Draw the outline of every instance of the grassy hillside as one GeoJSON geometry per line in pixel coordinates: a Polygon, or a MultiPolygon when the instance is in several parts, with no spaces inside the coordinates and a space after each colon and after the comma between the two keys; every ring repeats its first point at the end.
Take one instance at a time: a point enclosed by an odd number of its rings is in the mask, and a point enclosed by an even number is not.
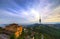
{"type": "Polygon", "coordinates": [[[26,34],[29,36],[31,36],[32,33],[35,32],[34,35],[34,39],[42,39],[42,35],[43,35],[43,39],[60,39],[60,29],[57,29],[53,27],[47,26],[36,26],[32,27],[28,27],[26,28],[28,32],[24,32],[23,30],[22,36],[18,37],[21,39],[25,39],[23,38],[27,35],[26,34]]]}

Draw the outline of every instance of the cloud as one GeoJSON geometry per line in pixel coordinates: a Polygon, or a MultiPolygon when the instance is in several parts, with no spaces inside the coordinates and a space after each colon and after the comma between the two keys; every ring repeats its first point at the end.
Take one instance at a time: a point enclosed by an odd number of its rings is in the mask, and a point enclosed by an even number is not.
{"type": "Polygon", "coordinates": [[[29,24],[37,22],[37,20],[33,20],[37,18],[35,15],[37,14],[34,15],[34,13],[32,14],[33,13],[29,11],[31,13],[27,13],[29,12],[27,11],[23,11],[19,13],[19,10],[17,13],[19,14],[15,14],[11,12],[4,10],[1,9],[0,12],[0,24],[5,24],[14,23],[18,23],[22,24],[26,23],[29,24]],[[34,18],[31,16],[35,16],[34,18]],[[2,13],[2,11],[3,11],[3,12],[2,13]]]}
{"type": "Polygon", "coordinates": [[[56,1],[52,0],[1,0],[0,3],[0,23],[10,23],[14,22],[19,23],[38,23],[40,18],[42,19],[42,22],[60,22],[59,19],[60,21],[60,13],[59,15],[60,11],[59,13],[60,8],[59,4],[60,6],[59,2],[60,2],[59,0],[58,1],[54,0],[56,1]],[[57,5],[57,6],[56,7],[56,5],[57,5]],[[58,6],[59,6],[59,7],[58,8],[58,6]]]}
{"type": "Polygon", "coordinates": [[[19,23],[23,23],[23,21],[26,22],[26,19],[21,17],[19,16],[21,15],[14,14],[11,12],[9,12],[5,10],[0,10],[0,20],[1,24],[12,23],[16,22],[19,23]]]}
{"type": "Polygon", "coordinates": [[[44,19],[44,22],[60,22],[60,6],[54,9],[54,10],[50,12],[50,15],[45,18],[47,19],[44,19]]]}

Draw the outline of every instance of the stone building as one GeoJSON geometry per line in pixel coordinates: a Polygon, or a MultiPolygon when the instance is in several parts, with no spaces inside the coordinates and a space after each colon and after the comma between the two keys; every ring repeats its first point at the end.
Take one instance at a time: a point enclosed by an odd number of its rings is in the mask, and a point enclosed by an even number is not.
{"type": "Polygon", "coordinates": [[[20,25],[13,23],[14,24],[10,24],[4,28],[4,33],[11,34],[11,33],[15,33],[16,36],[22,33],[23,27],[20,25]],[[7,31],[7,32],[6,33],[6,31],[7,31]],[[18,32],[18,33],[17,34],[17,32],[18,32]]]}
{"type": "Polygon", "coordinates": [[[23,26],[20,25],[20,27],[18,24],[12,23],[14,24],[10,24],[4,28],[5,30],[13,32],[14,32],[18,31],[16,30],[23,26]]]}

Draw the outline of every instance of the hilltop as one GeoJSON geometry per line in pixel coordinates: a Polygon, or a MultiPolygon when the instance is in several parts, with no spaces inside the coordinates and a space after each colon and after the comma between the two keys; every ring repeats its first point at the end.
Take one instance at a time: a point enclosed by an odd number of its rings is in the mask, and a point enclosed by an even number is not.
{"type": "MultiPolygon", "coordinates": [[[[22,26],[22,33],[21,36],[19,37],[19,39],[26,39],[26,38],[29,38],[30,39],[30,38],[33,39],[34,38],[34,39],[41,39],[41,38],[44,38],[44,39],[59,39],[60,38],[60,24],[38,24],[36,23],[36,24],[24,25],[23,27],[22,25],[16,24],[15,23],[7,25],[4,28],[0,27],[0,38],[1,38],[1,35],[2,37],[7,36],[5,37],[7,39],[9,38],[9,39],[14,39],[14,35],[13,35],[17,31],[17,28],[19,30],[20,28],[19,27],[22,26]],[[42,35],[43,37],[41,37],[42,35]],[[11,37],[12,34],[12,37],[11,37]],[[3,36],[2,35],[3,35],[3,36]]],[[[19,31],[18,31],[19,32],[19,31]]]]}

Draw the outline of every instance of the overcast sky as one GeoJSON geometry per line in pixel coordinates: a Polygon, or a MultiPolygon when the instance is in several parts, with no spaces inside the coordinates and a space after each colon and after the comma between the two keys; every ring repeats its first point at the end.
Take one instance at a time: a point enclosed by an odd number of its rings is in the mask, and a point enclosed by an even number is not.
{"type": "Polygon", "coordinates": [[[39,23],[39,20],[41,17],[42,23],[60,23],[60,0],[0,0],[0,24],[4,24],[15,23],[25,24],[29,23],[27,24],[35,23],[39,23]]]}

